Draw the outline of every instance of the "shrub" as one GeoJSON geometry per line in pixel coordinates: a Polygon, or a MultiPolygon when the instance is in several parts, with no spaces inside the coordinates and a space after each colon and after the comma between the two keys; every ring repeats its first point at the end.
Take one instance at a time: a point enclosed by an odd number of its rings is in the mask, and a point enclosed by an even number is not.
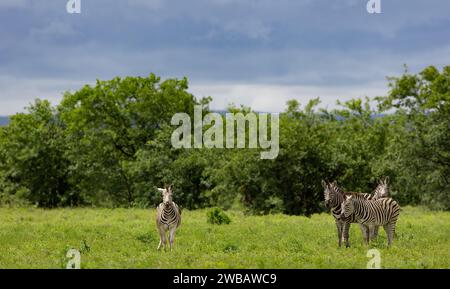
{"type": "Polygon", "coordinates": [[[231,219],[227,216],[223,210],[217,207],[215,207],[208,211],[207,216],[207,221],[212,224],[219,224],[217,225],[224,224],[229,224],[231,221],[231,219]]]}

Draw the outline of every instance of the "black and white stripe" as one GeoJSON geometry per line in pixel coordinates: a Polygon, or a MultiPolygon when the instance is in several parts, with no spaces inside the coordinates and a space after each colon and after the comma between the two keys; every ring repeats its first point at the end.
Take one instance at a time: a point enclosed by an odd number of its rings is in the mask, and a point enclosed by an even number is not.
{"type": "Polygon", "coordinates": [[[169,236],[170,250],[172,250],[175,236],[176,229],[180,226],[181,222],[181,211],[176,203],[172,201],[172,186],[162,189],[157,189],[162,193],[163,201],[157,208],[156,221],[157,228],[159,232],[160,236],[160,241],[157,249],[159,250],[163,245],[165,250],[166,248],[167,239],[166,236],[167,232],[169,232],[169,236]]]}
{"type": "Polygon", "coordinates": [[[157,210],[160,212],[158,221],[161,225],[165,225],[169,228],[174,226],[178,227],[180,222],[181,222],[181,218],[180,211],[176,203],[172,202],[167,204],[162,203],[159,205],[157,210]]]}
{"type": "MultiPolygon", "coordinates": [[[[389,188],[388,184],[389,180],[389,177],[385,177],[381,179],[380,179],[376,188],[372,194],[373,196],[372,200],[377,200],[377,199],[389,197],[389,188]]],[[[369,237],[371,240],[377,238],[379,229],[379,226],[375,225],[375,226],[369,228],[369,237]]],[[[366,234],[365,230],[367,229],[362,227],[363,233],[364,234],[366,234]]]]}
{"type": "MultiPolygon", "coordinates": [[[[350,246],[349,239],[349,231],[351,223],[358,223],[353,215],[343,218],[341,215],[342,204],[344,201],[345,192],[338,186],[336,182],[329,182],[321,181],[324,188],[325,206],[330,209],[335,220],[338,234],[338,243],[340,247],[344,240],[348,248],[350,246]]],[[[354,193],[355,197],[368,200],[372,200],[382,197],[387,190],[387,181],[379,182],[379,184],[373,193],[374,194],[360,193],[354,193]]],[[[370,239],[376,238],[378,234],[378,226],[370,226],[368,227],[360,225],[363,235],[369,234],[370,239]]]]}
{"type": "Polygon", "coordinates": [[[373,199],[377,199],[389,197],[389,188],[388,183],[389,181],[389,177],[385,177],[379,180],[377,188],[374,190],[373,195],[373,199]]]}
{"type": "Polygon", "coordinates": [[[366,233],[364,237],[365,242],[368,243],[369,237],[368,228],[371,226],[383,226],[388,238],[388,246],[390,246],[394,236],[396,223],[398,219],[400,211],[400,206],[396,201],[390,198],[382,198],[375,200],[369,200],[357,197],[355,194],[346,194],[345,199],[342,205],[341,214],[341,218],[345,219],[351,217],[357,222],[366,227],[366,233]]]}
{"type": "MultiPolygon", "coordinates": [[[[336,182],[328,182],[322,181],[322,183],[324,190],[325,206],[329,209],[331,209],[331,212],[335,220],[338,236],[338,242],[339,248],[342,244],[342,241],[345,241],[346,247],[350,247],[349,238],[349,229],[351,223],[356,223],[356,221],[352,215],[346,218],[342,218],[341,214],[342,204],[344,201],[345,192],[338,186],[336,182]]],[[[373,198],[373,195],[369,194],[361,193],[355,193],[356,196],[360,198],[369,199],[373,198]]],[[[364,229],[361,225],[361,229],[364,230],[364,229]]]]}

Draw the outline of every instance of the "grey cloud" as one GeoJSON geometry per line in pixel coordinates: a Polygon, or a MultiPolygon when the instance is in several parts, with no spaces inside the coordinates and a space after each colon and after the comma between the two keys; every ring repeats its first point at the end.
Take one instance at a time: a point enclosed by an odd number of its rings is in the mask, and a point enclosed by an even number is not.
{"type": "MultiPolygon", "coordinates": [[[[73,90],[80,83],[127,75],[145,75],[154,72],[164,77],[189,77],[193,86],[210,88],[224,99],[225,85],[231,85],[230,95],[240,95],[235,88],[243,86],[257,90],[265,87],[276,95],[290,95],[293,87],[297,87],[295,91],[303,93],[334,95],[328,89],[335,89],[345,94],[340,88],[347,89],[349,96],[367,86],[369,91],[375,91],[374,83],[385,83],[385,76],[401,73],[403,64],[408,64],[414,72],[431,63],[439,67],[450,64],[449,16],[450,2],[443,0],[382,1],[382,15],[369,15],[365,10],[366,0],[346,0],[342,1],[310,0],[289,1],[251,0],[147,0],[110,1],[106,0],[82,0],[82,15],[70,15],[65,12],[65,0],[13,1],[0,1],[0,79],[5,80],[0,87],[0,114],[5,113],[4,107],[9,106],[8,111],[13,111],[13,99],[23,100],[46,95],[56,100],[64,85],[73,90]],[[42,80],[45,86],[37,85],[42,80]]],[[[246,102],[270,102],[270,97],[258,98],[247,90],[254,97],[246,102]]],[[[15,110],[20,110],[21,104],[15,110]]]]}
{"type": "Polygon", "coordinates": [[[11,8],[21,8],[26,7],[27,1],[28,0],[4,0],[0,1],[0,9],[11,8]]]}

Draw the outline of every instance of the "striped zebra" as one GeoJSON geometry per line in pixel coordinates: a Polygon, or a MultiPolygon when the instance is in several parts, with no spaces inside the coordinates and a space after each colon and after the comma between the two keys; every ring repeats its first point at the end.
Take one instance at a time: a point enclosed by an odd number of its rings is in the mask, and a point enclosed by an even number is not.
{"type": "MultiPolygon", "coordinates": [[[[372,194],[373,195],[372,200],[377,200],[377,199],[389,197],[389,188],[388,184],[389,180],[389,177],[385,177],[380,179],[376,188],[372,194]]],[[[375,225],[369,229],[369,233],[370,237],[371,240],[377,238],[379,229],[379,226],[375,225]]],[[[365,233],[365,228],[362,228],[363,232],[363,236],[365,233]]]]}
{"type": "Polygon", "coordinates": [[[376,199],[389,197],[389,187],[388,185],[389,181],[389,177],[384,177],[379,180],[377,188],[374,190],[373,195],[373,199],[376,199]]]}
{"type": "MultiPolygon", "coordinates": [[[[347,218],[340,218],[341,214],[342,203],[344,202],[344,193],[334,180],[334,182],[329,182],[321,181],[324,188],[324,192],[325,206],[329,209],[331,209],[331,212],[335,220],[338,236],[338,244],[340,248],[344,240],[347,248],[350,246],[349,239],[349,232],[350,224],[355,222],[351,216],[347,218]]],[[[369,194],[357,194],[364,198],[368,198],[372,196],[369,194]]],[[[362,231],[363,229],[361,224],[362,231]]]]}
{"type": "Polygon", "coordinates": [[[172,251],[175,235],[176,229],[180,226],[181,222],[181,212],[178,206],[172,199],[173,193],[172,186],[170,186],[163,189],[159,188],[158,187],[158,191],[161,192],[163,198],[163,202],[158,205],[156,212],[156,223],[160,236],[160,241],[157,250],[159,250],[163,244],[165,251],[167,242],[166,235],[169,230],[169,236],[170,250],[172,251]]]}
{"type": "MultiPolygon", "coordinates": [[[[350,216],[346,218],[341,218],[341,212],[342,204],[344,201],[344,196],[345,194],[341,188],[334,182],[329,182],[321,181],[324,188],[324,192],[325,206],[329,209],[331,209],[332,214],[335,219],[336,227],[337,225],[338,242],[340,248],[344,239],[347,248],[350,246],[349,239],[349,229],[351,223],[356,223],[354,216],[350,216]]],[[[380,182],[373,194],[361,193],[354,193],[359,198],[368,199],[368,200],[381,197],[384,193],[387,188],[383,189],[379,187],[381,187],[381,182],[380,182]]],[[[378,234],[378,226],[369,226],[369,234],[371,239],[375,238],[378,234]]],[[[366,233],[366,226],[360,225],[364,237],[366,233]]]]}
{"type": "Polygon", "coordinates": [[[369,238],[368,228],[371,226],[383,226],[384,229],[387,235],[388,242],[388,246],[391,246],[395,232],[395,228],[400,212],[400,207],[397,202],[390,198],[382,198],[375,200],[369,200],[361,198],[354,194],[350,193],[345,195],[345,199],[342,205],[340,219],[346,219],[353,216],[355,220],[363,226],[366,227],[364,239],[365,243],[368,244],[369,238]]]}

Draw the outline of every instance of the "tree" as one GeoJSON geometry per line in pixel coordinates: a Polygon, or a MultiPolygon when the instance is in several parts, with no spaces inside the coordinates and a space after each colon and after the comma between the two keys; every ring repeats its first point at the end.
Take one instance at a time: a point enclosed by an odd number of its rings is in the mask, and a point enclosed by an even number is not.
{"type": "Polygon", "coordinates": [[[0,144],[0,173],[2,181],[0,185],[3,192],[21,197],[32,203],[42,207],[54,207],[60,205],[80,205],[83,201],[83,197],[71,190],[68,180],[70,162],[65,156],[66,147],[63,136],[63,127],[58,117],[48,101],[35,100],[37,101],[28,108],[28,113],[20,113],[12,117],[9,125],[2,129],[0,144]]]}
{"type": "Polygon", "coordinates": [[[397,121],[403,124],[406,130],[404,134],[403,149],[393,146],[393,148],[401,153],[401,157],[396,159],[396,165],[403,170],[403,186],[407,186],[416,195],[415,199],[420,200],[437,208],[450,210],[450,197],[448,193],[450,189],[449,177],[450,171],[450,66],[444,67],[441,72],[433,66],[429,66],[416,75],[405,72],[402,76],[389,78],[390,93],[385,97],[379,97],[380,108],[386,110],[397,108],[397,121]]]}
{"type": "MultiPolygon", "coordinates": [[[[183,112],[193,115],[194,105],[199,103],[192,94],[187,92],[188,86],[187,79],[170,79],[162,81],[152,73],[148,78],[138,77],[115,78],[109,81],[98,81],[94,87],[86,86],[74,93],[66,93],[62,102],[58,109],[62,119],[67,127],[66,138],[69,145],[67,153],[68,158],[74,163],[74,173],[71,177],[71,182],[80,190],[86,193],[93,192],[97,195],[91,201],[96,202],[102,199],[107,203],[132,205],[136,197],[135,184],[140,180],[133,179],[133,174],[129,171],[137,157],[137,153],[146,146],[149,141],[153,140],[159,131],[170,123],[171,118],[176,113],[183,112]],[[104,198],[97,198],[102,194],[104,198]]],[[[209,99],[202,99],[205,104],[209,99]]],[[[146,189],[151,191],[151,186],[146,189]]]]}
{"type": "MultiPolygon", "coordinates": [[[[416,74],[405,73],[398,77],[389,77],[390,94],[377,98],[378,108],[374,109],[369,98],[357,98],[341,103],[339,108],[334,110],[316,109],[320,101],[317,97],[303,107],[295,100],[288,101],[286,111],[280,114],[280,150],[277,158],[271,160],[261,159],[261,149],[197,149],[174,148],[170,142],[174,128],[170,122],[175,113],[186,113],[193,119],[194,105],[201,104],[205,115],[209,110],[210,97],[198,100],[188,92],[187,79],[169,79],[164,81],[152,74],[148,77],[130,77],[101,81],[72,93],[66,93],[60,105],[55,108],[47,101],[37,100],[26,112],[15,115],[8,126],[0,128],[0,202],[5,203],[23,200],[45,207],[87,205],[112,206],[153,206],[162,201],[155,188],[172,183],[176,202],[189,209],[215,206],[229,208],[238,203],[249,212],[259,214],[278,213],[310,215],[324,210],[321,179],[336,180],[346,191],[371,192],[381,176],[390,176],[391,196],[402,205],[424,204],[437,209],[450,209],[449,181],[450,165],[450,67],[444,67],[441,71],[431,66],[416,74]]],[[[252,112],[251,108],[229,106],[229,112],[246,114],[252,112]]],[[[222,122],[226,125],[227,119],[222,115],[222,122]]],[[[246,144],[249,142],[247,125],[246,144]]]]}

